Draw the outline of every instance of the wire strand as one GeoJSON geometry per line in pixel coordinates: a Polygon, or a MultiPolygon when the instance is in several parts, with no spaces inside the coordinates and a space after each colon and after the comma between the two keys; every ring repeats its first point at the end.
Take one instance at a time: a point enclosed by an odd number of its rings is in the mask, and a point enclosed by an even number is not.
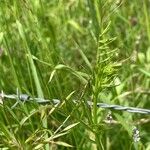
{"type": "MultiPolygon", "coordinates": [[[[40,104],[49,103],[56,105],[57,104],[61,103],[61,100],[57,99],[52,99],[52,100],[41,98],[31,98],[29,95],[25,94],[5,94],[2,92],[1,91],[0,96],[3,101],[4,98],[9,99],[13,99],[20,100],[25,102],[26,101],[35,101],[40,104]]],[[[108,109],[122,111],[126,111],[130,113],[134,113],[147,114],[149,115],[150,113],[150,109],[146,109],[133,107],[129,107],[125,106],[117,105],[102,103],[97,103],[97,107],[105,109],[108,109]]],[[[92,107],[93,106],[93,102],[89,101],[87,101],[88,106],[92,107]]],[[[73,100],[74,103],[78,103],[78,101],[77,100],[73,100]]],[[[17,103],[14,103],[16,104],[12,107],[15,107],[17,103]]]]}

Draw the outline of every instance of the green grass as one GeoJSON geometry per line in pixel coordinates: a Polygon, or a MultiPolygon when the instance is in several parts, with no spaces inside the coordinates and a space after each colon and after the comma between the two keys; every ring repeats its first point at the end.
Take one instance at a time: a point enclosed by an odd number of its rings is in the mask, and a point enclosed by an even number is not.
{"type": "Polygon", "coordinates": [[[12,107],[16,101],[4,99],[0,107],[0,149],[30,149],[49,149],[53,150],[57,149],[100,150],[112,150],[116,149],[131,150],[150,150],[150,139],[149,116],[130,113],[126,112],[112,111],[112,117],[117,123],[113,124],[105,123],[109,110],[97,108],[96,104],[99,102],[128,106],[145,108],[150,109],[150,90],[150,23],[150,3],[146,0],[141,1],[133,0],[116,1],[110,0],[87,0],[83,1],[79,0],[11,0],[0,0],[0,89],[6,93],[16,93],[16,89],[33,97],[37,97],[49,99],[57,98],[61,100],[61,104],[55,107],[51,105],[41,105],[34,102],[21,102],[13,108],[12,107]],[[133,126],[137,126],[140,132],[141,139],[138,143],[133,142],[132,133],[133,126]],[[90,99],[93,103],[93,108],[88,108],[86,101],[90,99]],[[79,100],[77,105],[72,102],[73,99],[79,100]]]}

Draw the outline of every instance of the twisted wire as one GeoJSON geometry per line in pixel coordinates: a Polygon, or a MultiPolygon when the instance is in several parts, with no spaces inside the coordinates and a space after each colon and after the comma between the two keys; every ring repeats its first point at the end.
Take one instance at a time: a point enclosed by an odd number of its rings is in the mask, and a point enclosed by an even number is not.
{"type": "MultiPolygon", "coordinates": [[[[4,98],[9,99],[14,99],[24,101],[35,101],[40,104],[49,103],[56,105],[57,104],[61,103],[61,100],[57,99],[52,99],[52,100],[41,98],[31,98],[29,95],[25,94],[5,94],[2,92],[1,94],[0,92],[0,96],[3,100],[4,98]]],[[[149,116],[150,112],[150,109],[146,109],[133,107],[129,107],[125,106],[117,105],[102,103],[97,103],[97,107],[107,109],[117,110],[120,111],[126,111],[132,113],[148,114],[149,116]]],[[[87,101],[88,106],[92,107],[93,106],[93,102],[89,101],[87,101]]],[[[78,101],[77,100],[73,100],[74,103],[78,103],[78,101]]],[[[18,102],[15,102],[17,103],[13,106],[15,107],[18,102]]]]}

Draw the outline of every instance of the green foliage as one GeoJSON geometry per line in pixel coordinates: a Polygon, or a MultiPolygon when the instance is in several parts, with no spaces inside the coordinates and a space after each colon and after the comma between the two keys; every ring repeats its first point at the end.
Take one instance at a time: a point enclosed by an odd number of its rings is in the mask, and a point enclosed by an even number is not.
{"type": "Polygon", "coordinates": [[[0,0],[0,89],[7,93],[15,93],[17,88],[21,93],[25,93],[33,97],[37,97],[49,99],[57,98],[61,100],[61,103],[54,106],[46,104],[42,105],[35,102],[20,102],[9,99],[0,99],[0,148],[7,149],[49,149],[53,150],[58,149],[99,149],[107,150],[118,149],[144,149],[149,150],[150,139],[149,132],[149,118],[145,115],[142,116],[125,112],[112,111],[112,125],[107,118],[108,110],[97,108],[97,103],[100,102],[145,108],[149,109],[150,105],[149,101],[150,73],[150,29],[149,2],[145,0],[137,2],[136,0],[129,1],[129,0],[120,1],[116,0],[89,0],[85,1],[77,0],[57,0],[14,0],[10,1],[6,0],[0,0]],[[135,144],[133,140],[132,133],[133,126],[138,126],[140,132],[141,140],[135,144]],[[93,101],[93,105],[90,109],[87,104],[87,100],[93,101]],[[74,99],[78,100],[77,104],[72,103],[74,99]]]}

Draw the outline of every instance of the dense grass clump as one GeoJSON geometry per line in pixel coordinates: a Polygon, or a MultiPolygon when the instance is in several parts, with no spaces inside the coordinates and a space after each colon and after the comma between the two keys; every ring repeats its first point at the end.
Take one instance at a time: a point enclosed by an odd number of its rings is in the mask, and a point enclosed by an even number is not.
{"type": "Polygon", "coordinates": [[[44,149],[49,150],[62,149],[96,150],[94,149],[110,150],[121,149],[125,150],[140,149],[150,150],[150,131],[149,124],[150,120],[148,115],[144,115],[133,113],[103,109],[97,107],[97,102],[144,108],[150,108],[150,39],[150,2],[146,0],[141,1],[117,0],[54,0],[0,0],[0,89],[9,94],[15,94],[17,89],[17,94],[22,93],[27,94],[36,101],[21,102],[18,98],[14,100],[1,97],[0,102],[0,148],[5,149],[44,149]],[[50,104],[39,104],[36,100],[37,97],[51,100],[56,98],[62,102],[56,105],[50,104]],[[87,101],[93,102],[93,106],[89,108],[87,101]],[[74,99],[78,103],[73,103],[74,99]]]}

